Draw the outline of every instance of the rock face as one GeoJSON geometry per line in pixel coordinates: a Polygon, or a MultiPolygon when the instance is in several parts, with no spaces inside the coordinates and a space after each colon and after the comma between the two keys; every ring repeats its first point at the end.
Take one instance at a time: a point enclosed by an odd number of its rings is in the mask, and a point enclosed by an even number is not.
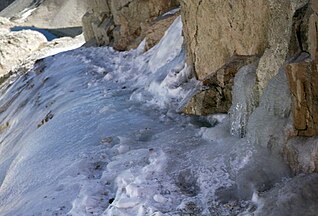
{"type": "MultiPolygon", "coordinates": [[[[177,0],[150,0],[146,1],[130,0],[96,0],[91,3],[91,10],[85,14],[83,18],[83,23],[84,33],[86,41],[95,40],[98,45],[110,45],[119,50],[125,50],[137,47],[139,43],[143,40],[148,31],[152,31],[160,26],[161,24],[165,31],[169,25],[174,21],[171,18],[163,24],[162,20],[170,17],[169,15],[160,17],[163,14],[178,5],[177,0]]],[[[153,39],[156,37],[151,37],[153,38],[149,45],[154,44],[153,39]]],[[[164,31],[161,30],[161,33],[157,33],[162,35],[164,31]]]]}
{"type": "Polygon", "coordinates": [[[299,59],[287,65],[286,70],[289,82],[290,90],[292,94],[293,104],[293,111],[294,127],[296,131],[298,136],[314,136],[318,134],[318,72],[317,65],[309,56],[305,59],[299,59]]]}
{"type": "MultiPolygon", "coordinates": [[[[184,1],[181,1],[184,28],[184,34],[187,42],[188,58],[188,62],[193,68],[199,80],[203,81],[208,77],[218,73],[220,68],[229,63],[232,57],[238,55],[256,55],[261,57],[259,63],[257,70],[257,87],[261,95],[263,90],[267,85],[269,80],[277,74],[280,67],[282,67],[286,59],[297,53],[297,50],[292,50],[291,46],[298,41],[292,41],[293,30],[295,32],[295,16],[297,11],[303,8],[313,8],[316,1],[307,2],[308,0],[274,0],[248,1],[244,0],[232,1],[224,1],[218,0],[212,1],[204,0],[198,1],[192,0],[184,1]]],[[[313,22],[314,16],[312,9],[305,16],[307,22],[300,22],[302,26],[309,22],[313,22]]],[[[223,112],[223,107],[215,108],[216,112],[223,112]]],[[[308,38],[308,41],[313,41],[313,39],[308,38]]],[[[214,98],[219,101],[222,98],[214,98]]],[[[314,37],[311,32],[310,37],[314,37]]]]}
{"type": "Polygon", "coordinates": [[[315,6],[313,2],[295,12],[294,22],[290,48],[294,53],[303,53],[290,62],[286,67],[286,73],[288,77],[288,80],[293,101],[293,110],[294,128],[298,136],[311,136],[318,135],[318,72],[317,68],[318,60],[318,27],[317,2],[315,6]]]}
{"type": "Polygon", "coordinates": [[[21,23],[21,25],[35,26],[41,28],[61,28],[80,27],[82,24],[81,19],[88,9],[88,0],[15,0],[6,8],[0,12],[0,16],[8,17],[12,19],[19,20],[21,23]]]}
{"type": "Polygon", "coordinates": [[[0,3],[0,11],[1,11],[11,4],[14,0],[2,0],[0,3]]]}
{"type": "Polygon", "coordinates": [[[266,31],[267,37],[267,42],[268,46],[260,60],[259,66],[257,70],[258,87],[261,95],[271,78],[275,76],[283,65],[286,59],[296,53],[289,53],[289,49],[293,26],[293,17],[297,9],[301,8],[308,4],[308,0],[290,0],[286,1],[282,0],[268,0],[269,6],[269,16],[267,21],[269,25],[266,31]]]}
{"type": "Polygon", "coordinates": [[[232,133],[243,138],[246,134],[248,140],[276,152],[282,153],[294,172],[312,172],[318,169],[311,163],[318,164],[318,152],[315,144],[310,145],[314,147],[300,147],[294,143],[290,144],[287,139],[293,140],[295,136],[303,136],[310,137],[318,135],[318,46],[318,0],[262,0],[258,1],[240,0],[235,1],[207,0],[182,0],[181,5],[181,11],[184,27],[187,51],[187,61],[205,88],[191,99],[185,109],[187,114],[205,115],[222,112],[228,112],[232,104],[231,113],[232,133]],[[242,61],[238,64],[233,64],[233,59],[237,56],[254,57],[248,61],[242,61]],[[254,69],[246,69],[246,65],[254,62],[254,69]],[[249,79],[253,85],[243,84],[249,79]],[[238,86],[233,89],[234,79],[238,86]],[[304,158],[310,158],[307,162],[304,158]]]}
{"type": "Polygon", "coordinates": [[[184,34],[187,42],[188,54],[188,60],[193,63],[195,72],[200,80],[204,80],[206,77],[215,74],[224,65],[228,63],[232,56],[237,55],[258,55],[263,53],[268,45],[267,34],[269,15],[269,2],[266,0],[252,1],[254,0],[244,0],[232,1],[216,0],[212,1],[204,0],[185,0],[181,2],[181,8],[184,27],[184,34]]]}

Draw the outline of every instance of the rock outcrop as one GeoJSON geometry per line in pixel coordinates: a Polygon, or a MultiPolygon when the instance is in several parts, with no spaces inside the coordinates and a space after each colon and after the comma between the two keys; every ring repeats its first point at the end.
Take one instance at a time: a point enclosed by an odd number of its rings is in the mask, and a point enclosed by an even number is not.
{"type": "Polygon", "coordinates": [[[121,0],[96,0],[91,3],[91,10],[85,14],[83,18],[83,28],[86,41],[96,40],[97,45],[109,45],[118,50],[126,50],[137,47],[142,40],[148,35],[152,38],[148,40],[148,49],[160,40],[157,39],[162,37],[153,36],[155,35],[163,35],[163,33],[170,25],[174,19],[171,19],[171,15],[161,16],[166,12],[177,6],[178,4],[176,0],[153,0],[145,1],[131,0],[127,1],[121,0]],[[163,30],[156,31],[159,29],[165,29],[163,30]]]}
{"type": "Polygon", "coordinates": [[[69,37],[64,37],[55,39],[51,41],[47,41],[46,37],[41,33],[36,31],[30,30],[23,30],[14,32],[10,29],[18,24],[10,21],[6,18],[0,17],[0,84],[12,74],[18,72],[24,72],[31,68],[36,60],[67,50],[77,48],[84,44],[84,39],[83,35],[78,36],[73,38],[69,37]]]}
{"type": "MultiPolygon", "coordinates": [[[[279,69],[283,66],[287,58],[297,54],[297,49],[292,48],[297,41],[292,40],[295,29],[295,17],[298,11],[310,8],[304,16],[307,20],[301,19],[300,25],[305,26],[314,20],[313,8],[317,4],[315,1],[301,0],[278,1],[274,0],[248,1],[244,0],[234,1],[212,1],[202,0],[200,1],[191,0],[187,1],[181,1],[181,5],[184,25],[184,34],[187,42],[188,58],[188,62],[193,68],[199,80],[203,81],[209,76],[213,76],[219,72],[222,67],[230,62],[232,57],[238,55],[249,56],[253,55],[260,56],[260,60],[257,70],[257,85],[256,87],[261,95],[269,80],[277,74],[279,69]]],[[[218,110],[216,106],[215,112],[221,112],[225,111],[221,105],[218,110]]],[[[308,37],[308,42],[314,40],[308,37]]],[[[312,32],[308,36],[313,37],[312,32]]],[[[222,98],[214,98],[219,101],[222,98]]],[[[314,49],[311,45],[311,51],[314,49]]]]}
{"type": "Polygon", "coordinates": [[[20,64],[33,52],[39,49],[41,45],[42,45],[47,41],[45,37],[41,33],[28,30],[16,32],[11,32],[4,34],[0,34],[0,57],[1,55],[0,62],[0,76],[4,75],[14,69],[20,64]]]}

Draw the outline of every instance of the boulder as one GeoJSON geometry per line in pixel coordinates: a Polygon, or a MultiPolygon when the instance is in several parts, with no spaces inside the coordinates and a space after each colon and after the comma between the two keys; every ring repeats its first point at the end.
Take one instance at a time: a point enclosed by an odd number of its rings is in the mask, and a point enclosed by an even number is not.
{"type": "Polygon", "coordinates": [[[11,32],[4,34],[0,34],[0,48],[1,46],[0,53],[0,76],[4,75],[14,69],[20,64],[30,55],[37,50],[47,41],[44,35],[38,32],[27,30],[16,32],[11,32]]]}

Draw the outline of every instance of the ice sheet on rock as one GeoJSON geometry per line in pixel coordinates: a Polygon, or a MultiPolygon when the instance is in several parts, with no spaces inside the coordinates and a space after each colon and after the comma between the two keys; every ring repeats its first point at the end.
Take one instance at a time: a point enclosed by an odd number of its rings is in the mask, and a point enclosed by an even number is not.
{"type": "Polygon", "coordinates": [[[161,108],[165,108],[169,107],[176,110],[185,104],[183,100],[189,100],[194,90],[194,86],[198,85],[198,81],[193,78],[192,73],[188,66],[185,63],[185,51],[183,46],[182,27],[181,17],[178,17],[167,31],[159,44],[143,55],[139,56],[136,60],[139,64],[139,68],[142,68],[143,75],[139,76],[136,81],[138,85],[143,87],[137,90],[131,97],[132,100],[137,100],[161,107],[161,108]],[[144,76],[146,72],[149,76],[144,76]]]}
{"type": "Polygon", "coordinates": [[[256,79],[256,71],[257,67],[253,64],[246,66],[242,67],[236,75],[234,80],[233,95],[233,100],[232,105],[229,112],[230,113],[231,129],[231,134],[240,137],[245,137],[248,119],[251,114],[258,105],[258,93],[255,89],[256,79]]]}
{"type": "Polygon", "coordinates": [[[282,146],[279,146],[279,144],[285,143],[285,130],[290,121],[289,116],[291,109],[291,98],[286,76],[284,71],[282,68],[277,75],[270,81],[261,98],[259,107],[253,112],[249,119],[247,127],[247,136],[249,140],[253,143],[269,148],[275,151],[280,151],[282,146]]]}

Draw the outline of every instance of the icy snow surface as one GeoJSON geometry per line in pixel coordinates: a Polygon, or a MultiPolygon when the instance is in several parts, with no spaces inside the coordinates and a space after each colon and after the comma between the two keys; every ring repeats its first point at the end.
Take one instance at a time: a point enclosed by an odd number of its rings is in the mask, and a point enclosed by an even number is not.
{"type": "Polygon", "coordinates": [[[33,69],[23,76],[13,77],[2,86],[0,98],[0,215],[149,215],[245,215],[256,210],[258,193],[288,175],[288,171],[279,160],[263,151],[257,149],[244,140],[231,136],[228,117],[224,115],[201,117],[185,116],[177,112],[199,84],[191,76],[185,62],[185,52],[182,45],[182,25],[179,17],[168,31],[160,44],[144,54],[140,53],[141,48],[128,52],[117,52],[109,48],[82,48],[62,53],[38,61],[33,69]]]}

